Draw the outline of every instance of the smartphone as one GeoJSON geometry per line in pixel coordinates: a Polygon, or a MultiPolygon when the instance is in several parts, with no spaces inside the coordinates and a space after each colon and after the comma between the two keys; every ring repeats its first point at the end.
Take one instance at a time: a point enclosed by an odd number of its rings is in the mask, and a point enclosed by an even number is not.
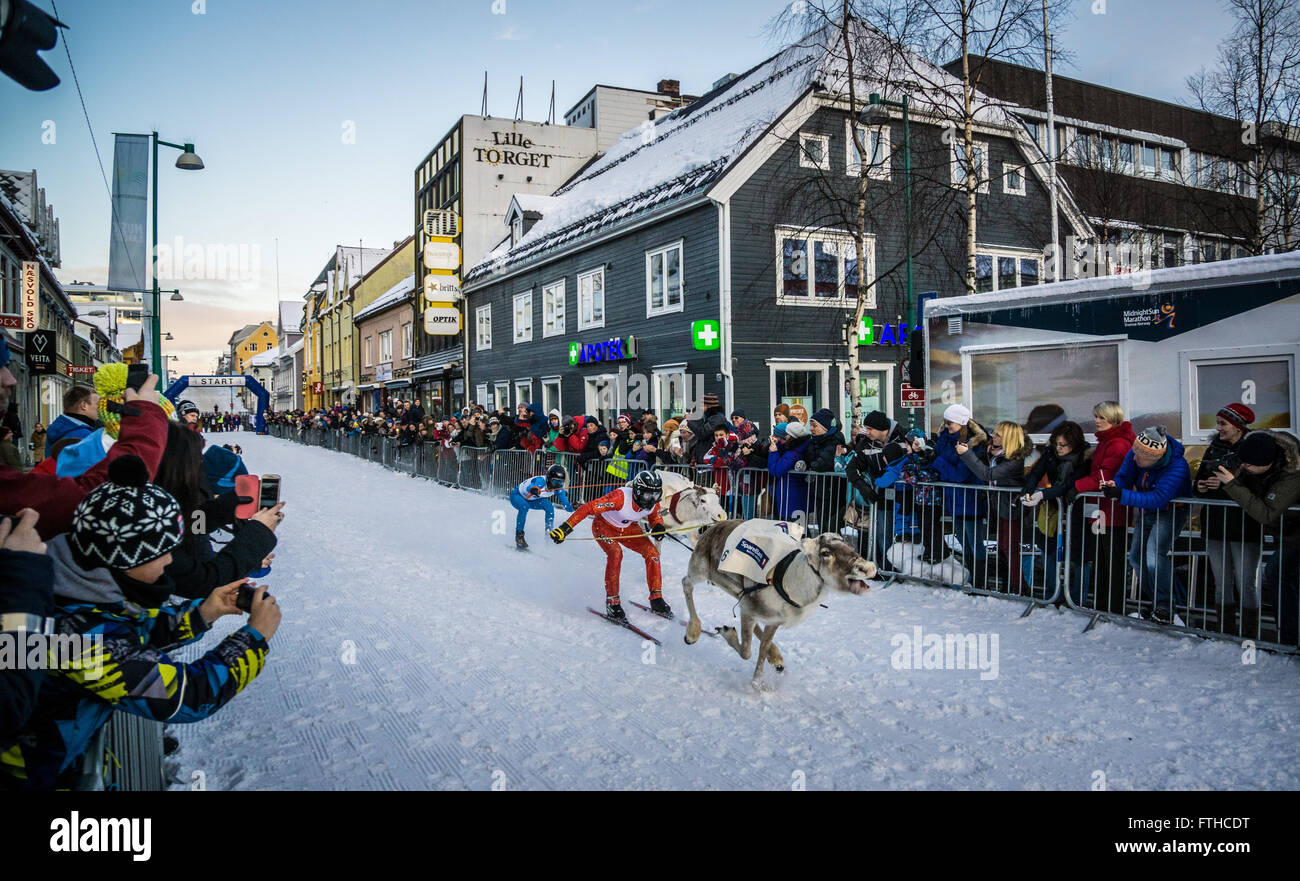
{"type": "Polygon", "coordinates": [[[128,372],[126,386],[132,389],[138,391],[147,379],[149,374],[149,366],[143,363],[133,363],[128,366],[128,372]]]}
{"type": "Polygon", "coordinates": [[[235,490],[238,496],[251,498],[252,501],[240,504],[236,507],[236,516],[241,519],[248,519],[257,513],[259,509],[259,500],[261,492],[259,477],[253,475],[238,475],[234,478],[235,490]]]}
{"type": "Polygon", "coordinates": [[[280,476],[276,474],[261,475],[260,481],[259,508],[267,508],[274,507],[280,501],[280,476]]]}

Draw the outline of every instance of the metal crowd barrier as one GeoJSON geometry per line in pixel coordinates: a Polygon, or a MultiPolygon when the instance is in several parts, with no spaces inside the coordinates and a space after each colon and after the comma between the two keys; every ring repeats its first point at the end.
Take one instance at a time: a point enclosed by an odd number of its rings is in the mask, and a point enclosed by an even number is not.
{"type": "Polygon", "coordinates": [[[162,791],[165,787],[163,765],[163,723],[122,712],[114,712],[104,729],[103,748],[103,788],[108,790],[131,791],[162,791]]]}
{"type": "Polygon", "coordinates": [[[1067,565],[1077,567],[1081,582],[1092,585],[1079,602],[1070,597],[1071,607],[1101,619],[1125,621],[1156,619],[1164,626],[1211,636],[1223,635],[1289,651],[1300,648],[1297,632],[1297,582],[1300,571],[1300,506],[1289,509],[1276,523],[1266,524],[1253,519],[1234,500],[1178,498],[1159,511],[1122,506],[1091,492],[1080,497],[1078,519],[1085,524],[1073,536],[1080,550],[1067,553],[1067,565]]]}

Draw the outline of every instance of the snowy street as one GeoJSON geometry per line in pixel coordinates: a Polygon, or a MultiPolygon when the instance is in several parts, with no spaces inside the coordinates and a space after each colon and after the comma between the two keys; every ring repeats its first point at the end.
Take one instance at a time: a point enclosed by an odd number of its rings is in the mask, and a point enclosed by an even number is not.
{"type": "MultiPolygon", "coordinates": [[[[679,622],[659,620],[629,603],[646,601],[643,565],[634,553],[623,559],[623,599],[631,620],[664,641],[658,649],[586,612],[602,605],[604,555],[592,541],[549,542],[539,512],[528,518],[529,552],[513,549],[514,512],[505,500],[449,489],[341,454],[241,432],[207,436],[209,443],[239,443],[251,473],[280,473],[287,506],[269,584],[285,612],[264,672],[229,706],[202,723],[174,728],[183,747],[171,760],[181,789],[201,770],[208,789],[784,789],[1091,789],[1297,788],[1300,781],[1296,661],[1263,653],[1244,665],[1240,646],[1101,625],[1084,635],[1081,615],[1041,610],[1022,620],[1020,604],[915,586],[896,586],[859,597],[835,595],[806,624],[776,634],[788,668],[766,673],[772,691],[759,695],[749,685],[753,667],[717,638],[686,646],[679,622]],[[899,669],[916,654],[897,646],[923,634],[986,634],[997,664],[986,669],[899,669]]],[[[680,580],[689,555],[683,547],[664,544],[664,598],[684,617],[680,580]]],[[[730,597],[709,587],[695,593],[706,628],[734,622],[730,597]]],[[[216,635],[239,626],[234,617],[217,622],[216,635]]],[[[573,537],[591,535],[585,522],[573,537]]]]}

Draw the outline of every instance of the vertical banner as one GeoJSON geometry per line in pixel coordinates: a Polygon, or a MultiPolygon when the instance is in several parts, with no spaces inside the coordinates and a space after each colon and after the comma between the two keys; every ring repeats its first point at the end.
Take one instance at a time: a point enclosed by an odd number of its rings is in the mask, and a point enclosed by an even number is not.
{"type": "Polygon", "coordinates": [[[146,272],[148,261],[146,242],[148,204],[148,180],[150,153],[150,137],[146,135],[116,134],[115,138],[108,285],[113,290],[146,291],[146,272]]]}
{"type": "Polygon", "coordinates": [[[31,333],[38,330],[40,326],[39,263],[35,261],[24,261],[22,267],[22,331],[31,333]]]}

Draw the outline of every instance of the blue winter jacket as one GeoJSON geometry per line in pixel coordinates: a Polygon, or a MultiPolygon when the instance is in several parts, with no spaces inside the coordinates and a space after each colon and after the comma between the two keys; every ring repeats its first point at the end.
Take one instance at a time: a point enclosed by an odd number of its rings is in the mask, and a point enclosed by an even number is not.
{"type": "Polygon", "coordinates": [[[79,418],[66,414],[62,414],[48,425],[45,443],[45,455],[48,457],[54,444],[64,437],[70,437],[79,440],[94,432],[95,426],[79,418]]]}
{"type": "Polygon", "coordinates": [[[1174,498],[1191,496],[1190,468],[1185,458],[1185,450],[1182,444],[1174,438],[1168,438],[1168,448],[1160,460],[1150,468],[1140,468],[1135,463],[1133,451],[1128,452],[1114,478],[1114,483],[1124,491],[1120,499],[1121,505],[1147,510],[1160,510],[1166,508],[1174,498]]]}
{"type": "Polygon", "coordinates": [[[234,478],[239,475],[245,475],[249,473],[241,458],[231,451],[219,445],[208,446],[203,455],[204,468],[211,488],[216,495],[234,489],[234,478]]]}
{"type": "Polygon", "coordinates": [[[81,440],[65,449],[59,454],[56,464],[56,476],[62,478],[68,477],[73,478],[79,477],[101,462],[107,455],[103,440],[104,429],[100,428],[88,434],[81,440]]]}
{"type": "MultiPolygon", "coordinates": [[[[933,441],[937,455],[931,466],[938,472],[943,482],[967,484],[978,486],[982,483],[970,470],[957,454],[955,449],[960,435],[941,431],[933,441]]],[[[968,517],[983,516],[986,510],[984,493],[975,490],[965,491],[953,488],[943,488],[943,494],[946,512],[955,517],[968,517]]]]}
{"type": "Polygon", "coordinates": [[[769,452],[768,459],[768,470],[774,478],[769,487],[769,492],[773,498],[773,519],[791,519],[799,512],[807,513],[806,484],[805,472],[793,470],[801,460],[810,438],[804,438],[793,444],[787,443],[778,450],[769,452]]]}

